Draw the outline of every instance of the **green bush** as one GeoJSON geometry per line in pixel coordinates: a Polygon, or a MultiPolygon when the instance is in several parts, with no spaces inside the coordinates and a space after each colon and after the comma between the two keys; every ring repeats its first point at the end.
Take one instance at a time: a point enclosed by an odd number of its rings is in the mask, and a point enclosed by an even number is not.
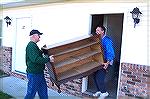
{"type": "Polygon", "coordinates": [[[0,70],[0,76],[4,75],[5,73],[4,72],[0,70]]]}

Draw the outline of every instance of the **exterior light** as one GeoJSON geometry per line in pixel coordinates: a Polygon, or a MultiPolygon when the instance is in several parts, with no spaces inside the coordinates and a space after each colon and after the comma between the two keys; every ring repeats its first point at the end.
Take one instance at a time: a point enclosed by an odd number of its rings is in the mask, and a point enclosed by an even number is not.
{"type": "Polygon", "coordinates": [[[7,15],[4,19],[6,22],[8,28],[8,25],[11,25],[11,21],[12,21],[7,15]]]}
{"type": "Polygon", "coordinates": [[[137,8],[134,8],[132,12],[130,12],[132,15],[132,17],[134,21],[134,29],[137,23],[138,24],[140,21],[140,15],[142,14],[139,10],[139,8],[135,7],[137,8]]]}

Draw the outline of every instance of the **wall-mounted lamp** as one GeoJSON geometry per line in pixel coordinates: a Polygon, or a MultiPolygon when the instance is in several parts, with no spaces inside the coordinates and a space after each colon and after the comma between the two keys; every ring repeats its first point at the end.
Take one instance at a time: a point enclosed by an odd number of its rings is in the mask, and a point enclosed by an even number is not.
{"type": "Polygon", "coordinates": [[[7,16],[3,19],[6,21],[7,25],[8,28],[8,25],[11,25],[11,21],[13,21],[7,16]]]}
{"type": "Polygon", "coordinates": [[[140,15],[142,14],[139,10],[139,8],[135,7],[137,8],[134,8],[132,12],[129,13],[132,13],[132,17],[134,20],[134,29],[137,23],[138,24],[140,21],[140,15]]]}

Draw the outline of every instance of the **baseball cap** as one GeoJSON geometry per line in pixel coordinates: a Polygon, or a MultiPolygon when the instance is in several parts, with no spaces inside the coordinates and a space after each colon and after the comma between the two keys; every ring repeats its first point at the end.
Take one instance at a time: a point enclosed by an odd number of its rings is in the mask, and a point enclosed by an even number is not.
{"type": "Polygon", "coordinates": [[[34,34],[42,35],[44,33],[41,33],[37,30],[32,30],[29,35],[30,36],[34,34]]]}

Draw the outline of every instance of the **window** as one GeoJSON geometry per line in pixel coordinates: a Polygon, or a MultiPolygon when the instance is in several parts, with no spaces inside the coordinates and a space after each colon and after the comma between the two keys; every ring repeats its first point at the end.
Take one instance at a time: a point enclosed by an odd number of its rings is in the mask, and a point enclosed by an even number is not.
{"type": "Polygon", "coordinates": [[[2,46],[2,20],[0,20],[0,46],[2,46]]]}

